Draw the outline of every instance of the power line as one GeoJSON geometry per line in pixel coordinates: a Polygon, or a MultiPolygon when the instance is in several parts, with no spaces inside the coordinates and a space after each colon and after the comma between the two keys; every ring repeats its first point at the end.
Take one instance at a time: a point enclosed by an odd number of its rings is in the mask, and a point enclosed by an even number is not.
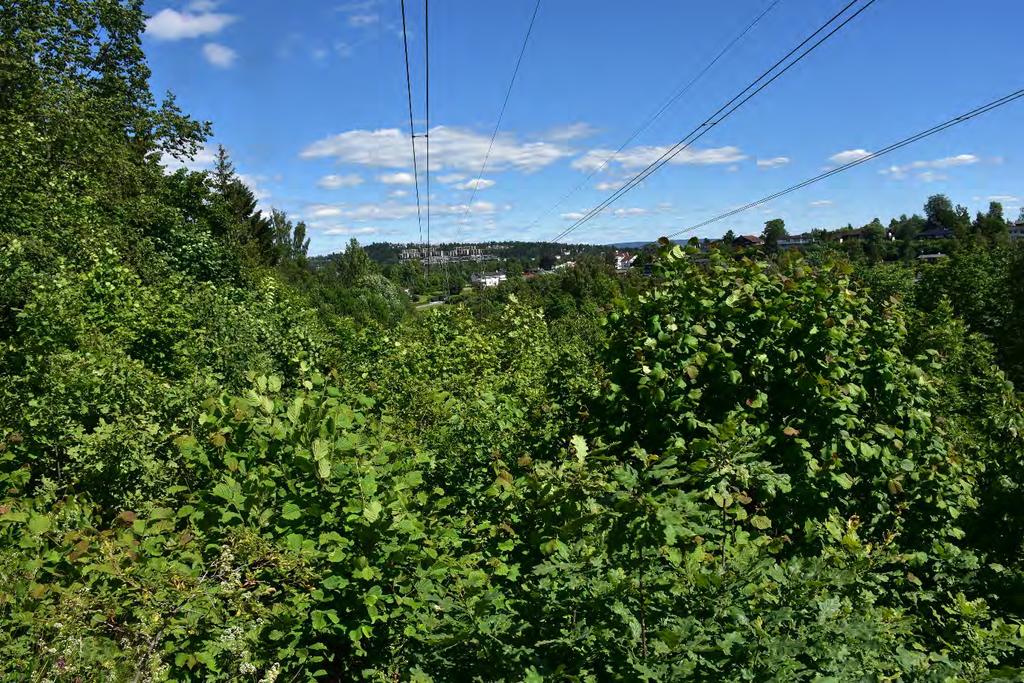
{"type": "MultiPolygon", "coordinates": [[[[470,211],[484,173],[510,97],[530,36],[532,32],[539,9],[542,0],[537,0],[508,87],[493,131],[490,140],[481,168],[471,188],[471,194],[462,218],[463,222],[470,211]]],[[[458,234],[461,230],[461,224],[457,230],[456,241],[458,241],[458,234]]]]}
{"type": "Polygon", "coordinates": [[[430,175],[430,85],[429,14],[429,0],[424,0],[425,59],[425,107],[426,129],[424,133],[426,153],[426,198],[428,271],[431,249],[431,198],[430,175]]]}
{"type": "Polygon", "coordinates": [[[757,85],[844,14],[860,0],[851,0],[848,4],[745,88],[657,159],[630,179],[625,185],[596,206],[550,241],[558,241],[577,229],[597,215],[702,137],[806,57],[860,14],[874,4],[877,0],[870,0],[817,41],[762,84],[757,85]]]}
{"type": "Polygon", "coordinates": [[[686,83],[675,90],[641,125],[637,127],[623,143],[596,168],[589,173],[581,182],[563,196],[553,205],[531,223],[526,230],[533,228],[585,185],[598,173],[608,166],[630,143],[647,130],[673,105],[696,85],[704,76],[782,0],[774,0],[762,11],[737,35],[695,76],[686,83]]]}
{"type": "Polygon", "coordinates": [[[401,10],[407,87],[410,137],[414,170],[414,180],[416,191],[417,217],[419,228],[419,240],[421,250],[423,246],[423,236],[419,186],[418,181],[418,168],[415,139],[411,83],[411,77],[408,44],[405,4],[405,0],[401,0],[401,10]]]}
{"type": "Polygon", "coordinates": [[[1024,97],[1024,88],[1000,98],[906,138],[865,156],[820,174],[768,196],[678,231],[667,236],[671,238],[692,231],[766,203],[807,186],[859,165],[873,160],[906,146],[982,115],[1024,97]]]}
{"type": "Polygon", "coordinates": [[[583,225],[663,166],[713,128],[790,69],[876,1],[871,0],[778,72],[751,92],[748,92],[781,65],[856,4],[860,0],[851,0],[848,4],[740,92],[652,163],[638,173],[619,189],[554,238],[552,241],[558,241],[583,225]]]}

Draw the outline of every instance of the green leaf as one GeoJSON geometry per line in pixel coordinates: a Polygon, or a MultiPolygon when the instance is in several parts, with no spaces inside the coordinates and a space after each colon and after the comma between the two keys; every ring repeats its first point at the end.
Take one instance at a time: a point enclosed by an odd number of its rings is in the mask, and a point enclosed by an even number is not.
{"type": "Polygon", "coordinates": [[[329,480],[331,473],[331,463],[325,458],[320,458],[316,460],[318,477],[323,480],[329,480]]]}
{"type": "Polygon", "coordinates": [[[576,459],[578,463],[582,464],[585,460],[588,454],[588,447],[585,439],[580,435],[575,435],[571,438],[570,443],[576,459]]]}
{"type": "Polygon", "coordinates": [[[282,513],[282,517],[286,520],[294,520],[299,518],[302,513],[301,508],[296,504],[292,502],[288,502],[283,506],[282,513]]]}
{"type": "Polygon", "coordinates": [[[371,523],[375,522],[378,519],[383,508],[380,502],[374,499],[364,506],[363,512],[363,516],[371,523]]]}
{"type": "Polygon", "coordinates": [[[34,514],[29,518],[27,527],[30,532],[34,534],[40,534],[45,532],[51,528],[51,519],[47,516],[34,514]]]}
{"type": "Polygon", "coordinates": [[[840,473],[832,473],[831,478],[844,489],[849,490],[853,485],[853,480],[847,473],[844,472],[840,473]]]}
{"type": "Polygon", "coordinates": [[[750,518],[751,525],[760,530],[764,530],[770,528],[772,524],[771,520],[767,517],[759,515],[755,515],[750,518]]]}

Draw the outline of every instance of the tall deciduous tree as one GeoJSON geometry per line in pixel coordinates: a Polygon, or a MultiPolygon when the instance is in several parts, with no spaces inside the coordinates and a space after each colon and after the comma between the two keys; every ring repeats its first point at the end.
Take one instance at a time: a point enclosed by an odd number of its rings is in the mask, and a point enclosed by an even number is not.
{"type": "Polygon", "coordinates": [[[984,213],[978,212],[974,224],[974,228],[976,233],[990,242],[997,243],[1006,241],[1008,237],[1008,223],[1005,218],[1002,204],[998,202],[994,201],[989,204],[988,212],[984,213]]]}
{"type": "Polygon", "coordinates": [[[780,218],[775,218],[766,222],[762,235],[765,245],[765,250],[772,254],[778,250],[778,240],[787,235],[784,220],[780,218]]]}
{"type": "Polygon", "coordinates": [[[340,281],[347,286],[353,286],[373,270],[373,263],[359,244],[357,238],[351,238],[344,253],[337,257],[336,266],[340,281]]]}
{"type": "Polygon", "coordinates": [[[865,235],[864,243],[865,253],[872,261],[876,261],[881,260],[882,248],[885,238],[885,229],[877,216],[873,221],[863,227],[865,235]]]}

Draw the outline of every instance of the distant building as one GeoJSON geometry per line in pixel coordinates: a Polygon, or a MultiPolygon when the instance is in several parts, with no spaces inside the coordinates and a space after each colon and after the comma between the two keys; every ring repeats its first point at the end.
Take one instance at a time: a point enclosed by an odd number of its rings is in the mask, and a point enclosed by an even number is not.
{"type": "Polygon", "coordinates": [[[446,251],[436,247],[422,249],[416,248],[407,248],[400,251],[399,256],[401,261],[419,260],[429,265],[459,262],[478,262],[490,260],[497,260],[496,256],[483,253],[482,248],[476,245],[457,245],[446,251]]]}
{"type": "Polygon", "coordinates": [[[627,272],[632,266],[637,257],[636,253],[632,255],[627,252],[621,251],[615,252],[615,269],[619,272],[627,272]]]}
{"type": "Polygon", "coordinates": [[[1009,227],[1009,238],[1013,241],[1024,240],[1024,221],[1019,221],[1009,227]]]}
{"type": "Polygon", "coordinates": [[[786,235],[779,238],[777,243],[780,248],[788,248],[808,245],[814,243],[815,240],[810,233],[802,233],[794,235],[786,235]]]}
{"type": "Polygon", "coordinates": [[[452,248],[449,253],[451,257],[456,258],[462,257],[471,258],[476,258],[483,255],[480,247],[473,245],[463,245],[452,248]]]}
{"type": "Polygon", "coordinates": [[[840,244],[844,243],[848,241],[861,241],[867,238],[868,234],[868,230],[858,229],[851,230],[846,230],[839,232],[837,236],[840,244]]]}
{"type": "Polygon", "coordinates": [[[733,246],[738,247],[752,247],[759,246],[763,243],[760,237],[755,235],[743,235],[736,237],[733,241],[733,246]]]}
{"type": "Polygon", "coordinates": [[[917,256],[917,260],[928,262],[934,262],[946,257],[946,254],[940,253],[933,253],[931,254],[922,254],[917,256]]]}
{"type": "Polygon", "coordinates": [[[495,287],[507,280],[507,275],[503,272],[498,271],[490,273],[475,273],[471,275],[471,283],[475,286],[481,288],[486,288],[495,287]]]}
{"type": "Polygon", "coordinates": [[[920,232],[915,238],[919,240],[932,240],[951,239],[953,236],[953,232],[947,228],[940,226],[932,226],[920,232]]]}
{"type": "MultiPolygon", "coordinates": [[[[843,230],[836,232],[834,237],[838,238],[839,243],[843,243],[846,241],[864,241],[868,239],[875,233],[872,229],[860,228],[861,229],[843,230]]],[[[882,234],[883,239],[894,240],[894,234],[889,229],[884,229],[882,234]]]]}

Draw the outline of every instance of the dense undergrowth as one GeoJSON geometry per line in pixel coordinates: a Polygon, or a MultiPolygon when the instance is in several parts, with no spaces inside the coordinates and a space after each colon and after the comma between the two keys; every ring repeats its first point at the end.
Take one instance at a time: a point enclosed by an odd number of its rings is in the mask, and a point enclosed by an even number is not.
{"type": "Polygon", "coordinates": [[[679,249],[664,249],[650,281],[625,283],[596,268],[412,317],[371,287],[353,252],[334,304],[323,305],[324,274],[304,272],[295,233],[271,238],[253,214],[239,215],[229,181],[183,171],[165,176],[159,154],[194,150],[207,128],[151,101],[138,39],[142,19],[135,3],[105,2],[19,3],[0,11],[3,38],[0,123],[0,676],[5,680],[437,680],[952,681],[1019,680],[1024,670],[1021,399],[1005,376],[1021,377],[1021,253],[995,247],[966,248],[942,265],[851,267],[841,258],[750,260],[715,254],[700,264],[679,249]]]}

